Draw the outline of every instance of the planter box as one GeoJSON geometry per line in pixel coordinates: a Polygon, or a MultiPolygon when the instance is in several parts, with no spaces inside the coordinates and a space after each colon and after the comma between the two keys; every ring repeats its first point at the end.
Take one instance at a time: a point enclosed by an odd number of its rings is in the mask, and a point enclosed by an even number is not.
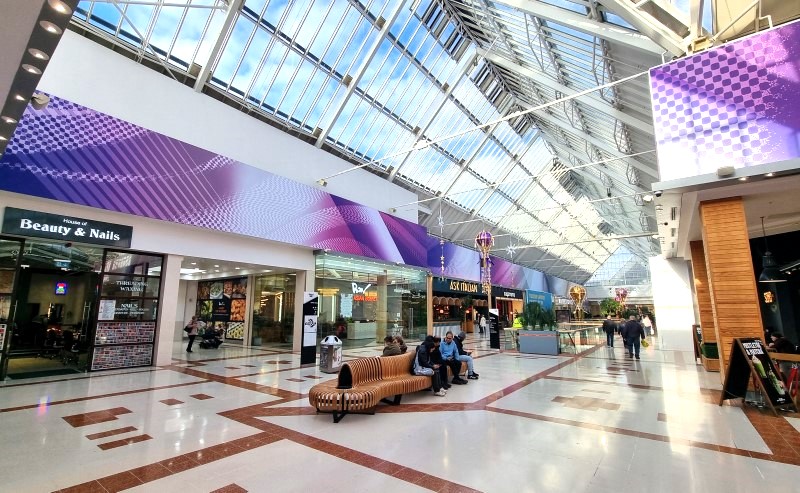
{"type": "Polygon", "coordinates": [[[558,333],[555,331],[546,331],[518,330],[519,350],[520,353],[556,355],[559,354],[559,344],[558,333]]]}
{"type": "Polygon", "coordinates": [[[704,355],[701,355],[702,364],[706,371],[715,372],[720,372],[720,364],[719,359],[706,358],[704,355]]]}

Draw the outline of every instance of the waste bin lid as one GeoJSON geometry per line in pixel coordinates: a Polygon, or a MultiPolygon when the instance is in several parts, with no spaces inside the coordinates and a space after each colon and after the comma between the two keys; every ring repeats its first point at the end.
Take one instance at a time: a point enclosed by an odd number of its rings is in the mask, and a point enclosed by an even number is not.
{"type": "Polygon", "coordinates": [[[320,344],[326,344],[330,345],[335,344],[341,344],[341,341],[337,336],[331,335],[324,337],[320,344]]]}

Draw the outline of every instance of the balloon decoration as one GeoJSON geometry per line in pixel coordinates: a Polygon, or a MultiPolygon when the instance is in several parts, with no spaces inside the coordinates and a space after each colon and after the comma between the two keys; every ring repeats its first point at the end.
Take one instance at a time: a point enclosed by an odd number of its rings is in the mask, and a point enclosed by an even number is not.
{"type": "Polygon", "coordinates": [[[571,298],[575,304],[575,318],[579,320],[583,319],[583,312],[582,305],[586,295],[586,291],[585,288],[579,285],[575,285],[569,288],[569,294],[571,298]]]}
{"type": "Polygon", "coordinates": [[[494,239],[490,232],[483,230],[476,235],[475,240],[475,244],[479,251],[480,255],[480,264],[481,268],[480,273],[480,278],[484,293],[489,294],[491,290],[491,266],[492,262],[489,256],[489,252],[494,244],[494,239]]]}
{"type": "Polygon", "coordinates": [[[622,305],[620,306],[624,309],[626,300],[628,295],[628,292],[626,288],[616,288],[615,291],[615,301],[617,301],[622,305]]]}

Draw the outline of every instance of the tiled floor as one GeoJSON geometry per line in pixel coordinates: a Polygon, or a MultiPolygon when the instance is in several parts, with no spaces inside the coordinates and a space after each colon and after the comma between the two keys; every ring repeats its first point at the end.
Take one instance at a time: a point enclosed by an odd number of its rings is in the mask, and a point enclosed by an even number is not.
{"type": "MultiPolygon", "coordinates": [[[[695,365],[691,354],[647,348],[640,361],[625,359],[622,348],[584,347],[578,355],[538,356],[487,349],[485,340],[468,340],[481,379],[451,389],[444,399],[427,391],[405,396],[399,406],[380,406],[376,415],[347,415],[339,424],[308,406],[307,391],[316,383],[336,377],[311,366],[301,366],[297,354],[232,347],[175,354],[175,365],[131,371],[0,383],[0,472],[0,492],[62,491],[257,492],[483,491],[488,492],[747,492],[768,487],[777,491],[797,491],[800,474],[800,415],[775,416],[737,402],[718,406],[720,378],[695,365]]],[[[379,353],[376,347],[345,350],[345,359],[379,353]]]]}

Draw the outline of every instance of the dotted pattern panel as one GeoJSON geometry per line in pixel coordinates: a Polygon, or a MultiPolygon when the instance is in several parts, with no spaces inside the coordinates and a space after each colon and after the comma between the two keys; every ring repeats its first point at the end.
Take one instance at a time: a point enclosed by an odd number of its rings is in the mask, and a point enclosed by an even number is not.
{"type": "Polygon", "coordinates": [[[800,24],[796,24],[754,36],[688,57],[650,71],[654,119],[662,181],[712,172],[721,165],[748,166],[796,157],[798,152],[785,147],[784,131],[787,125],[800,129],[800,122],[789,93],[798,96],[796,84],[791,76],[800,43],[800,24]]]}

